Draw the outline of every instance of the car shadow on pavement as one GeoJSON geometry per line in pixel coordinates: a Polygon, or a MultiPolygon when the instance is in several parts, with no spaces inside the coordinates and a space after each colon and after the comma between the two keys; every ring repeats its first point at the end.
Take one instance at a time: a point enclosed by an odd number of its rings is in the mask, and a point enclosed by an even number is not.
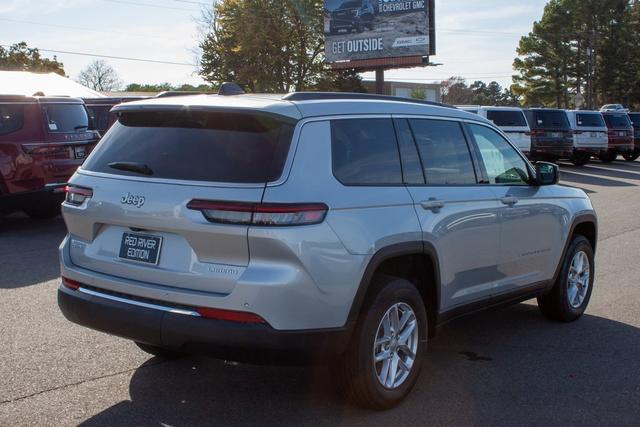
{"type": "Polygon", "coordinates": [[[59,277],[58,246],[64,237],[66,230],[63,220],[59,217],[49,220],[33,220],[20,213],[0,218],[0,289],[12,289],[29,286],[49,281],[59,277]]]}
{"type": "MultiPolygon", "coordinates": [[[[568,182],[579,186],[579,184],[608,187],[635,187],[637,184],[618,180],[605,178],[598,176],[590,175],[591,171],[576,169],[571,170],[563,166],[560,173],[561,177],[561,182],[568,182]]],[[[609,176],[607,173],[605,176],[609,176]]]]}
{"type": "Polygon", "coordinates": [[[347,424],[418,424],[470,425],[564,423],[592,423],[604,416],[609,424],[632,424],[640,414],[640,406],[632,404],[640,398],[640,361],[636,355],[640,345],[640,328],[586,314],[580,321],[569,324],[555,323],[542,318],[535,305],[522,304],[503,310],[476,315],[445,325],[431,342],[422,374],[415,389],[399,407],[385,412],[374,412],[355,408],[342,400],[333,385],[330,371],[322,367],[303,368],[265,367],[231,364],[200,357],[186,358],[138,367],[129,384],[130,401],[123,401],[86,420],[83,425],[97,426],[116,425],[164,425],[347,424]]]}
{"type": "Polygon", "coordinates": [[[563,170],[567,170],[575,172],[604,177],[612,179],[640,180],[640,170],[635,171],[622,169],[617,167],[619,165],[611,164],[608,165],[598,164],[590,165],[582,167],[563,167],[563,170]]]}

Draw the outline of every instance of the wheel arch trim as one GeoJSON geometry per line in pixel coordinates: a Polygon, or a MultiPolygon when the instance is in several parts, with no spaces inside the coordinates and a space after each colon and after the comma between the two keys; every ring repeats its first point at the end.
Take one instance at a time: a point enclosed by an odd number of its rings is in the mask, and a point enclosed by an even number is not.
{"type": "Polygon", "coordinates": [[[366,267],[350,309],[347,320],[347,325],[356,325],[359,314],[365,302],[374,274],[385,261],[402,256],[417,255],[425,255],[429,257],[433,265],[435,280],[434,287],[435,285],[436,301],[435,300],[436,311],[435,316],[439,312],[441,304],[441,282],[439,261],[436,249],[430,242],[424,241],[414,241],[395,244],[379,249],[371,258],[366,267]]]}
{"type": "Polygon", "coordinates": [[[597,216],[592,212],[584,212],[576,215],[573,220],[566,239],[563,250],[550,285],[554,285],[559,276],[566,256],[570,246],[577,227],[583,224],[592,224],[594,227],[594,240],[593,251],[595,256],[597,247],[598,237],[598,223],[597,216]]]}

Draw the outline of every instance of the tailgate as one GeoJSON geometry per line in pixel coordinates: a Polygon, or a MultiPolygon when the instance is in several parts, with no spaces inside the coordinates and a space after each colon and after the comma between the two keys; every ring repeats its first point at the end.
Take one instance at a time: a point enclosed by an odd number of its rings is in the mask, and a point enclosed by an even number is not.
{"type": "Polygon", "coordinates": [[[208,222],[201,212],[187,209],[186,204],[193,199],[261,201],[263,188],[234,188],[174,185],[107,178],[89,177],[79,174],[74,177],[74,185],[90,187],[94,194],[84,207],[64,206],[63,213],[71,237],[70,256],[73,264],[89,270],[117,277],[168,286],[213,293],[227,294],[232,291],[236,281],[249,262],[249,252],[247,240],[248,226],[218,225],[208,222]],[[124,241],[133,237],[145,238],[147,243],[141,243],[142,250],[158,251],[149,258],[149,262],[128,258],[124,252],[132,246],[124,241]],[[158,247],[148,247],[156,244],[147,242],[158,242],[158,247]]]}

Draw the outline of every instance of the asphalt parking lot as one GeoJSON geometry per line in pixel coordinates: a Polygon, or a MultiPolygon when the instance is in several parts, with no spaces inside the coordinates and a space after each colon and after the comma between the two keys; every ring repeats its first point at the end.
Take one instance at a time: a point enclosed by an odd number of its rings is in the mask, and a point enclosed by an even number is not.
{"type": "Polygon", "coordinates": [[[556,324],[542,318],[533,302],[461,319],[444,326],[430,345],[426,365],[415,390],[401,406],[386,412],[369,412],[352,407],[340,400],[332,388],[330,374],[323,368],[279,368],[229,364],[200,357],[165,360],[148,356],[128,341],[94,332],[67,322],[57,309],[58,264],[57,247],[65,232],[63,221],[37,222],[16,214],[3,220],[0,231],[0,425],[134,425],[337,424],[532,425],[638,425],[640,418],[640,243],[640,162],[605,165],[597,162],[581,169],[562,164],[563,183],[588,190],[599,214],[600,226],[596,284],[591,304],[584,318],[574,324],[556,324]]]}

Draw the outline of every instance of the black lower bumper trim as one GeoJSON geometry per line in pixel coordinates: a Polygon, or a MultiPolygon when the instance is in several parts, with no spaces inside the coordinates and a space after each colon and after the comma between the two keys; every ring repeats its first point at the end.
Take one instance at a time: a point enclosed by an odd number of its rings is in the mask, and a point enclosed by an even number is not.
{"type": "Polygon", "coordinates": [[[0,213],[9,213],[22,210],[34,205],[46,202],[51,202],[60,204],[64,201],[65,195],[63,191],[58,191],[62,186],[60,187],[53,187],[42,190],[8,195],[0,195],[0,213]]]}
{"type": "Polygon", "coordinates": [[[321,363],[332,358],[338,357],[344,352],[350,335],[350,328],[324,330],[278,331],[267,325],[251,325],[210,319],[148,308],[74,291],[61,286],[58,291],[58,304],[65,317],[73,322],[92,329],[151,345],[163,347],[190,354],[201,354],[223,359],[251,363],[282,364],[296,364],[321,363]]]}

